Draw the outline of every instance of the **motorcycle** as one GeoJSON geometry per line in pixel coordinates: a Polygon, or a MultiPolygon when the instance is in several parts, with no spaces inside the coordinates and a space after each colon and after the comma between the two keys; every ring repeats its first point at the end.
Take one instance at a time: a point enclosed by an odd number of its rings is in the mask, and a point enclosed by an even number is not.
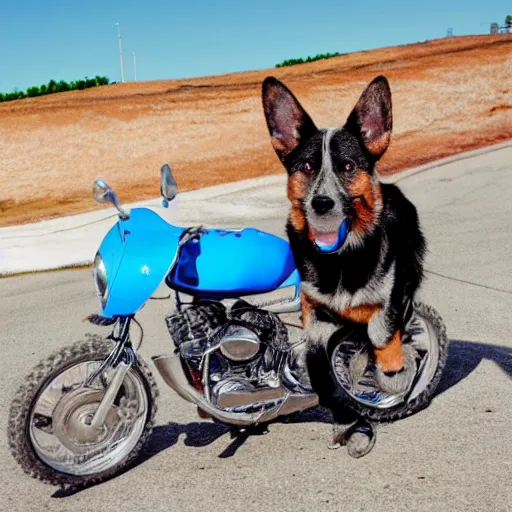
{"type": "MultiPolygon", "coordinates": [[[[103,239],[93,262],[93,275],[102,313],[87,317],[95,325],[110,326],[112,332],[105,338],[95,335],[59,351],[39,363],[18,390],[9,409],[8,436],[11,453],[27,474],[55,485],[78,485],[102,481],[115,475],[135,461],[151,433],[156,416],[158,391],[152,371],[139,355],[134,330],[136,314],[162,285],[173,291],[176,308],[165,320],[174,346],[169,353],[151,358],[162,379],[183,399],[196,405],[200,416],[238,428],[257,426],[317,406],[319,401],[310,384],[304,361],[307,340],[303,335],[293,336],[279,315],[300,311],[300,279],[288,241],[256,229],[230,230],[176,227],[149,208],[135,208],[128,212],[120,204],[116,193],[102,180],[94,182],[93,195],[99,203],[111,203],[119,211],[119,219],[103,239]]],[[[331,374],[346,405],[369,420],[390,421],[416,412],[428,404],[439,381],[446,358],[446,333],[441,319],[433,309],[418,302],[411,305],[403,340],[415,349],[418,373],[406,392],[393,395],[379,389],[373,376],[372,347],[367,339],[339,338],[329,349],[331,374]],[[357,358],[360,374],[355,375],[351,363],[357,358]]],[[[161,168],[161,192],[164,208],[177,196],[177,186],[168,164],[161,168]]]]}

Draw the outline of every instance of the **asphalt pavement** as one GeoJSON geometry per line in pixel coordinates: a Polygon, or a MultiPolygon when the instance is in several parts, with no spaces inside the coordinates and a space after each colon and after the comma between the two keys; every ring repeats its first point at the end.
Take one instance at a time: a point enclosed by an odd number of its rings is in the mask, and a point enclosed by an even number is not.
{"type": "MultiPolygon", "coordinates": [[[[368,456],[357,460],[350,458],[344,449],[328,450],[332,429],[324,412],[317,409],[271,425],[267,435],[232,439],[226,427],[199,419],[193,406],[182,400],[157,377],[161,392],[156,427],[147,447],[136,466],[113,480],[75,493],[63,491],[31,479],[18,468],[8,452],[5,432],[7,411],[18,384],[37,362],[54,350],[80,339],[87,332],[104,332],[81,321],[87,314],[99,311],[90,270],[67,270],[0,279],[0,326],[1,338],[0,377],[0,412],[4,420],[0,425],[0,511],[183,511],[213,510],[253,512],[278,511],[512,511],[512,276],[512,147],[506,147],[397,177],[400,186],[416,205],[429,243],[428,274],[420,297],[442,313],[451,342],[448,363],[436,396],[429,408],[414,416],[378,429],[376,446],[368,456]]],[[[284,236],[285,191],[284,180],[271,186],[262,184],[214,195],[191,207],[195,223],[204,211],[210,224],[218,219],[223,226],[253,225],[284,236]],[[252,212],[259,211],[251,222],[252,212]]],[[[141,353],[147,359],[172,347],[163,319],[173,306],[169,300],[154,300],[142,309],[139,316],[146,333],[141,353]]]]}

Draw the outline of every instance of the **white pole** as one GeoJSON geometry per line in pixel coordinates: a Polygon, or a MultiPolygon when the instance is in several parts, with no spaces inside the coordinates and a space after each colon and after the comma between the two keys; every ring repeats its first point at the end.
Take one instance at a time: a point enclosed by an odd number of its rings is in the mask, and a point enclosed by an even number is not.
{"type": "Polygon", "coordinates": [[[120,27],[119,23],[114,24],[117,26],[118,30],[118,37],[119,47],[120,59],[121,77],[121,81],[124,82],[124,71],[123,60],[122,47],[122,43],[120,27]]]}
{"type": "Polygon", "coordinates": [[[136,60],[136,55],[137,54],[133,53],[133,58],[134,74],[134,80],[137,81],[137,77],[136,60]]]}

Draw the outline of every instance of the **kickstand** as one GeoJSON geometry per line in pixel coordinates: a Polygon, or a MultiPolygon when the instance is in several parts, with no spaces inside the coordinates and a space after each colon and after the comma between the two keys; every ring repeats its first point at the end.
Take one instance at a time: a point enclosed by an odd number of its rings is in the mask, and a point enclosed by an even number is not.
{"type": "Polygon", "coordinates": [[[230,435],[231,439],[242,437],[246,437],[264,435],[268,434],[269,432],[267,423],[262,423],[262,424],[243,426],[234,426],[230,428],[230,435]]]}

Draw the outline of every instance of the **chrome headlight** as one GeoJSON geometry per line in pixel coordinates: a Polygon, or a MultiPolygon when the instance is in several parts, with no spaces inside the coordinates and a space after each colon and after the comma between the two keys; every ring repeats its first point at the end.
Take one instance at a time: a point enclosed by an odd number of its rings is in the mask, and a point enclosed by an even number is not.
{"type": "Polygon", "coordinates": [[[97,253],[94,260],[93,269],[93,274],[95,286],[97,294],[100,299],[102,307],[104,308],[106,304],[108,293],[107,274],[105,265],[103,260],[99,253],[97,253]]]}

